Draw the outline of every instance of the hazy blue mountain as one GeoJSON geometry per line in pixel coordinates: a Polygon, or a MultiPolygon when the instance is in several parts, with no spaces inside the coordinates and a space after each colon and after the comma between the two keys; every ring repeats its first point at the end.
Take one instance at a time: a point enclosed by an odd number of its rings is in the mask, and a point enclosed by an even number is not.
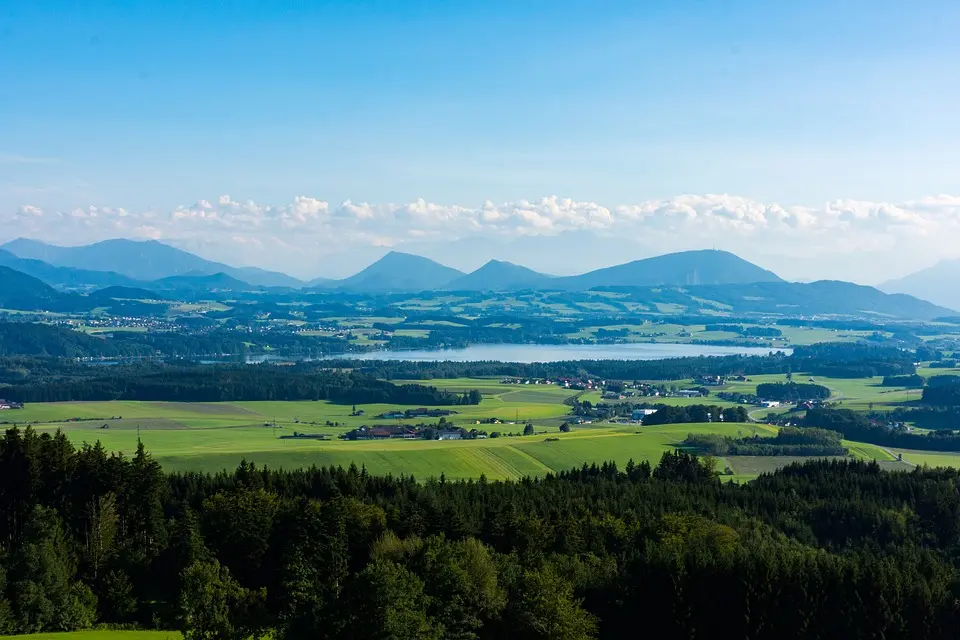
{"type": "Polygon", "coordinates": [[[956,286],[960,279],[960,260],[944,260],[931,267],[916,272],[899,279],[886,282],[878,286],[880,290],[890,293],[900,293],[912,295],[955,310],[960,310],[960,291],[956,286]]]}
{"type": "Polygon", "coordinates": [[[95,300],[161,300],[165,298],[155,291],[151,291],[144,288],[137,287],[117,286],[111,286],[94,291],[88,294],[89,298],[95,300]]]}
{"type": "Polygon", "coordinates": [[[335,279],[331,278],[321,277],[317,277],[307,282],[305,286],[309,288],[323,288],[331,286],[335,286],[339,281],[335,279]]]}
{"type": "Polygon", "coordinates": [[[749,283],[758,282],[782,282],[777,275],[726,251],[712,250],[698,250],[667,254],[596,270],[577,276],[558,278],[551,282],[551,286],[569,290],[585,290],[596,287],[609,286],[670,286],[749,283]]]}
{"type": "Polygon", "coordinates": [[[496,260],[491,260],[480,268],[451,282],[446,288],[456,291],[512,291],[530,288],[532,289],[549,287],[553,277],[539,273],[528,268],[508,262],[496,260]]]}
{"type": "Polygon", "coordinates": [[[115,272],[105,271],[97,271],[55,266],[37,259],[21,258],[5,250],[0,249],[0,266],[4,266],[37,278],[50,286],[66,288],[100,287],[116,285],[123,286],[134,286],[141,283],[133,279],[115,272]]]}
{"type": "Polygon", "coordinates": [[[302,286],[302,282],[288,275],[252,267],[233,267],[204,259],[193,254],[153,240],[139,241],[124,239],[114,239],[77,247],[64,247],[46,244],[40,241],[20,238],[4,244],[1,248],[18,257],[39,260],[55,266],[66,267],[97,271],[112,271],[136,280],[147,281],[190,273],[209,275],[224,273],[244,282],[261,286],[302,286]]]}
{"type": "Polygon", "coordinates": [[[0,266],[0,308],[18,310],[37,311],[41,310],[54,311],[70,310],[80,306],[80,296],[60,292],[36,278],[5,266],[0,266]]]}
{"type": "Polygon", "coordinates": [[[194,291],[192,292],[225,290],[236,291],[249,291],[259,288],[225,273],[205,274],[192,272],[187,274],[162,278],[149,283],[149,288],[160,291],[194,291]]]}
{"type": "Polygon", "coordinates": [[[841,281],[818,281],[811,283],[763,282],[683,287],[602,287],[597,290],[613,291],[622,295],[617,300],[638,303],[655,312],[662,305],[678,306],[686,313],[699,313],[721,309],[737,314],[755,313],[777,315],[826,315],[928,320],[950,314],[949,310],[917,298],[902,294],[887,294],[875,288],[841,281]]]}
{"type": "Polygon", "coordinates": [[[230,267],[216,263],[211,263],[218,266],[220,272],[226,273],[242,281],[253,285],[265,287],[284,287],[296,289],[302,288],[305,284],[303,281],[284,273],[266,270],[256,267],[230,267]]]}
{"type": "Polygon", "coordinates": [[[410,292],[445,289],[451,282],[464,275],[461,271],[442,265],[425,257],[393,251],[353,276],[329,284],[328,286],[348,291],[365,292],[410,292]]]}

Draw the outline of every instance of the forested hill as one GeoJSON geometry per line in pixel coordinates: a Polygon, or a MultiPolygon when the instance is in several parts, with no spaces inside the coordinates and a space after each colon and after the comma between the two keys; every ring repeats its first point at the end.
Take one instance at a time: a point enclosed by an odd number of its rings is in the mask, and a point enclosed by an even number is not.
{"type": "Polygon", "coordinates": [[[365,639],[635,639],[640,626],[655,628],[657,638],[820,638],[953,639],[960,622],[956,598],[960,557],[960,476],[956,470],[881,471],[875,463],[820,461],[789,467],[744,486],[720,484],[708,462],[681,452],[665,455],[660,464],[596,465],[537,480],[456,482],[373,476],[358,468],[269,471],[244,463],[234,473],[166,475],[142,448],[132,458],[109,455],[98,445],[76,451],[65,436],[11,430],[0,441],[0,633],[62,631],[103,623],[179,629],[190,638],[365,639]]]}
{"type": "Polygon", "coordinates": [[[58,292],[38,279],[5,266],[0,266],[0,308],[24,310],[70,310],[79,307],[76,303],[76,297],[58,292]]]}
{"type": "Polygon", "coordinates": [[[239,356],[271,349],[281,349],[288,353],[307,356],[346,351],[349,345],[346,341],[335,337],[309,336],[280,332],[256,334],[232,332],[227,330],[212,329],[204,333],[138,332],[119,332],[110,337],[95,336],[64,327],[37,323],[13,322],[0,322],[0,357],[16,356],[100,358],[161,356],[194,358],[208,354],[234,354],[239,356]]]}

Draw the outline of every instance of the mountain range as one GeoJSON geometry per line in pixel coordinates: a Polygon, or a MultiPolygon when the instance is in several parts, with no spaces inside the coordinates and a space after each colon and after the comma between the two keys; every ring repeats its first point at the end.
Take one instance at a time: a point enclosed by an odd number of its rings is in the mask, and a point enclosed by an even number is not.
{"type": "MultiPolygon", "coordinates": [[[[235,267],[207,260],[193,254],[154,240],[144,241],[134,241],[123,239],[112,239],[85,246],[65,247],[47,244],[36,240],[19,238],[2,245],[0,249],[18,258],[36,260],[55,267],[65,267],[95,272],[110,272],[128,279],[125,283],[115,278],[106,284],[131,285],[136,281],[145,282],[173,276],[187,275],[206,276],[222,273],[254,286],[273,286],[300,287],[304,283],[288,275],[252,267],[235,267]]],[[[36,277],[45,278],[37,272],[36,277]]]]}
{"type": "Polygon", "coordinates": [[[157,297],[175,298],[178,293],[195,296],[208,291],[274,291],[303,289],[307,292],[388,293],[416,293],[421,291],[510,292],[530,289],[573,292],[601,288],[673,288],[673,292],[657,294],[660,303],[696,287],[699,296],[742,309],[771,310],[771,298],[778,298],[784,311],[795,305],[809,310],[813,293],[831,299],[829,313],[887,313],[899,317],[933,317],[952,313],[944,307],[960,308],[960,298],[940,285],[960,277],[960,261],[941,264],[907,278],[880,286],[884,292],[913,294],[909,296],[885,296],[876,289],[838,282],[803,285],[788,284],[775,274],[726,251],[710,250],[688,251],[642,259],[573,276],[550,276],[511,262],[492,260],[468,274],[425,257],[392,251],[354,275],[341,280],[319,279],[306,283],[286,275],[250,267],[240,268],[213,262],[156,241],[111,240],[80,247],[59,247],[21,238],[0,247],[0,279],[7,290],[11,283],[31,291],[16,308],[42,308],[55,298],[65,305],[67,298],[56,298],[57,291],[102,289],[150,291],[157,297]],[[916,306],[924,299],[943,305],[916,306]],[[18,276],[33,276],[28,281],[18,276]]]}
{"type": "Polygon", "coordinates": [[[208,286],[224,289],[241,290],[245,288],[284,287],[368,293],[408,293],[428,290],[503,291],[544,288],[573,291],[602,286],[672,286],[782,281],[775,274],[727,252],[711,250],[681,252],[639,260],[574,276],[553,277],[510,262],[492,260],[469,275],[425,257],[396,251],[392,251],[356,274],[340,280],[320,279],[305,283],[285,274],[249,267],[235,267],[208,260],[157,241],[108,240],[90,245],[74,247],[61,247],[34,240],[17,239],[0,246],[0,264],[38,278],[51,286],[70,289],[121,286],[168,290],[176,288],[199,289],[208,286]],[[218,275],[219,284],[210,278],[218,275]]]}
{"type": "Polygon", "coordinates": [[[889,293],[899,293],[911,295],[953,309],[960,310],[960,290],[956,285],[960,280],[960,259],[942,261],[931,267],[916,272],[899,279],[889,281],[877,286],[880,290],[889,293]]]}

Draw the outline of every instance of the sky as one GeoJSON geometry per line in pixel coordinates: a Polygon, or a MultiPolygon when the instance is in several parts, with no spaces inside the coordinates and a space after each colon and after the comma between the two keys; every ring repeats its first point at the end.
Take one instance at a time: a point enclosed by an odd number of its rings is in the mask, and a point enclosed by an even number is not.
{"type": "Polygon", "coordinates": [[[507,259],[561,275],[671,251],[714,247],[735,252],[793,280],[832,278],[874,284],[960,254],[960,2],[943,1],[559,0],[266,2],[161,2],[11,0],[0,7],[0,242],[23,236],[71,246],[115,237],[154,238],[230,264],[263,266],[303,277],[347,275],[392,248],[420,253],[468,270],[491,258],[507,259]]]}

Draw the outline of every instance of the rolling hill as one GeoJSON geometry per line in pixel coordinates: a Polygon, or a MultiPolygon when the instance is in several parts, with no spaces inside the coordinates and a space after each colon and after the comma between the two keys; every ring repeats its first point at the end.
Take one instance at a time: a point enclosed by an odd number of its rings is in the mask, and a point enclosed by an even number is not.
{"type": "Polygon", "coordinates": [[[162,300],[165,298],[156,292],[137,287],[115,286],[111,286],[88,293],[88,298],[96,300],[162,300]]]}
{"type": "Polygon", "coordinates": [[[446,289],[450,283],[463,276],[463,272],[443,265],[424,257],[395,251],[391,251],[382,258],[356,274],[345,279],[324,284],[321,289],[332,288],[353,292],[411,292],[446,289]]]}
{"type": "Polygon", "coordinates": [[[209,292],[222,290],[239,291],[250,291],[259,288],[222,272],[210,275],[193,273],[163,278],[153,281],[148,285],[152,290],[163,291],[174,291],[209,292]]]}
{"type": "Polygon", "coordinates": [[[699,250],[667,254],[596,270],[581,275],[554,279],[549,283],[552,288],[576,291],[606,286],[671,286],[737,284],[760,282],[783,282],[777,275],[726,251],[712,250],[699,250]]]}
{"type": "Polygon", "coordinates": [[[955,285],[960,279],[960,260],[944,260],[931,267],[916,272],[899,279],[886,282],[878,286],[879,289],[888,293],[900,293],[915,296],[949,308],[955,310],[960,310],[960,294],[955,285]]]}
{"type": "Polygon", "coordinates": [[[449,283],[446,288],[456,291],[508,291],[532,288],[549,287],[553,277],[532,270],[528,268],[508,262],[496,260],[490,260],[480,268],[449,283]]]}
{"type": "MultiPolygon", "coordinates": [[[[150,281],[172,276],[189,274],[210,275],[224,273],[241,281],[260,286],[276,286],[299,287],[304,283],[288,275],[252,267],[235,267],[211,261],[154,240],[138,241],[123,239],[112,239],[89,245],[70,247],[51,245],[35,240],[20,238],[4,244],[0,248],[20,258],[39,260],[54,266],[105,272],[115,272],[133,280],[150,281]]],[[[102,284],[132,284],[128,282],[103,282],[102,284]]]]}

